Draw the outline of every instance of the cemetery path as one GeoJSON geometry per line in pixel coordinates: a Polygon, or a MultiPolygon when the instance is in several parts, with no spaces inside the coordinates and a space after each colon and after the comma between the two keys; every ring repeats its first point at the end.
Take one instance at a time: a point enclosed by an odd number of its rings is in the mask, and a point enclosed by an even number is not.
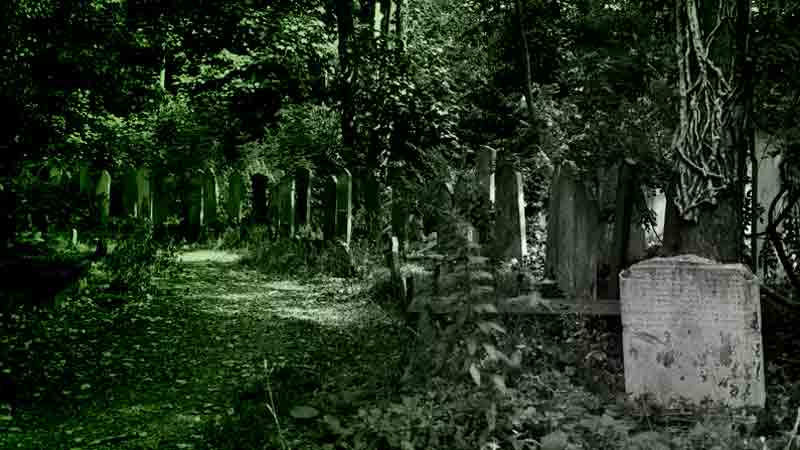
{"type": "Polygon", "coordinates": [[[292,407],[347,388],[381,391],[389,373],[397,373],[403,347],[401,325],[368,299],[364,286],[340,279],[317,279],[310,281],[270,278],[239,263],[236,254],[218,251],[197,251],[181,254],[179,273],[160,281],[160,296],[128,306],[118,313],[89,317],[84,323],[70,325],[76,336],[74,353],[65,357],[67,376],[60,385],[61,392],[23,410],[22,414],[0,421],[0,448],[109,448],[119,449],[204,448],[203,439],[213,423],[240,412],[242,392],[264,375],[265,364],[275,369],[271,376],[273,390],[293,394],[276,398],[278,413],[285,418],[292,407]]]}

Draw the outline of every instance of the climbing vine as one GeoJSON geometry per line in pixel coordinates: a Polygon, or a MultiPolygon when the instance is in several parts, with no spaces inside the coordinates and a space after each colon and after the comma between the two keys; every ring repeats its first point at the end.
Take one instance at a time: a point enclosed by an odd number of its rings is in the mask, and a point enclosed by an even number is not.
{"type": "Polygon", "coordinates": [[[739,14],[750,14],[735,1],[721,0],[713,13],[707,5],[705,11],[696,0],[678,0],[676,4],[676,21],[677,33],[676,46],[679,74],[679,124],[673,137],[672,147],[678,162],[680,177],[676,201],[682,215],[688,220],[696,220],[699,206],[705,203],[716,204],[718,193],[737,182],[739,177],[738,152],[732,150],[742,142],[741,132],[747,120],[746,111],[740,108],[745,92],[745,84],[740,74],[740,57],[747,46],[747,37],[736,36],[743,19],[749,21],[749,17],[739,17],[739,14]]]}

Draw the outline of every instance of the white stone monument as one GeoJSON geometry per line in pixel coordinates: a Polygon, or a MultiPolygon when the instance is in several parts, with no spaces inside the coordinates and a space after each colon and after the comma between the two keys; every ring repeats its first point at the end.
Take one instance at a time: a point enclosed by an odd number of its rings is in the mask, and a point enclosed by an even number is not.
{"type": "Polygon", "coordinates": [[[691,254],[668,258],[653,258],[634,265],[620,274],[625,382],[627,393],[637,397],[648,393],[657,404],[669,408],[684,400],[696,405],[708,400],[713,404],[733,407],[752,406],[764,407],[765,389],[759,286],[757,278],[743,264],[720,264],[691,254]]]}

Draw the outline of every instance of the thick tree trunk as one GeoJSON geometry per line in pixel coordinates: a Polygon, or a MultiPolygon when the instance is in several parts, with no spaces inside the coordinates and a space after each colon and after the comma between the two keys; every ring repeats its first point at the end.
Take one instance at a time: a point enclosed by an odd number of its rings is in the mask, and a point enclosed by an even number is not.
{"type": "Polygon", "coordinates": [[[520,58],[524,66],[524,80],[525,84],[524,89],[526,103],[528,115],[530,117],[534,115],[533,104],[533,97],[532,80],[530,54],[523,19],[524,21],[524,9],[522,4],[522,0],[515,0],[515,5],[518,29],[519,34],[523,45],[522,47],[523,53],[520,58]]]}

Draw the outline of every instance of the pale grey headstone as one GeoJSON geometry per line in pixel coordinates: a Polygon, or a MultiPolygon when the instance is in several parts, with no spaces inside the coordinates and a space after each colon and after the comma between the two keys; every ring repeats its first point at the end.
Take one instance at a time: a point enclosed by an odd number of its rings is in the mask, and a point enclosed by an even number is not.
{"type": "Polygon", "coordinates": [[[718,264],[710,260],[691,255],[667,258],[653,258],[634,265],[620,275],[625,381],[627,393],[637,397],[648,393],[657,404],[670,408],[683,399],[696,405],[708,399],[714,404],[736,407],[751,406],[763,407],[765,400],[764,368],[759,287],[758,279],[743,264],[718,264]]]}

